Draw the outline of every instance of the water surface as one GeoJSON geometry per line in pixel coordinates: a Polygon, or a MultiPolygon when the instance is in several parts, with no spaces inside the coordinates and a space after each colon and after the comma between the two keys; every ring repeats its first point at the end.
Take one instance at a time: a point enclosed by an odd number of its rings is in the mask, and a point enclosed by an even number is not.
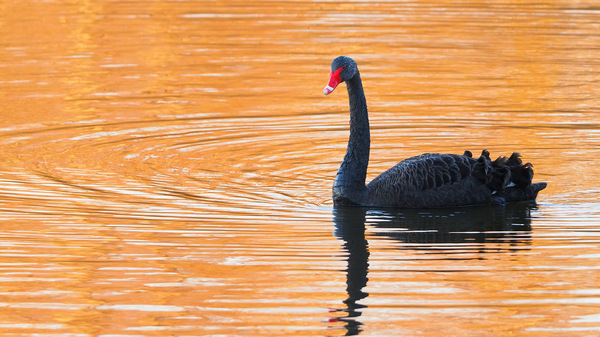
{"type": "Polygon", "coordinates": [[[223,2],[6,1],[0,7],[0,262],[0,333],[4,336],[337,336],[341,335],[466,336],[584,336],[600,334],[600,237],[599,110],[596,98],[600,95],[599,12],[592,2],[481,3],[336,1],[294,2],[261,1],[223,2]],[[331,59],[344,54],[358,60],[369,105],[372,141],[369,180],[401,159],[425,152],[491,151],[493,157],[518,151],[536,167],[534,180],[549,182],[536,204],[443,210],[333,209],[330,197],[331,184],[345,150],[348,134],[347,96],[342,87],[325,98],[321,92],[328,78],[331,59]]]}

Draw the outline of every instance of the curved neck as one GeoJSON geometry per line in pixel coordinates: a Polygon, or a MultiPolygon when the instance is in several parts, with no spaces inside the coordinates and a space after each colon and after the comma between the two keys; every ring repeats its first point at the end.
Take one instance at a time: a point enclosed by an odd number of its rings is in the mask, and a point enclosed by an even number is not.
{"type": "Polygon", "coordinates": [[[337,173],[333,188],[333,193],[334,203],[343,204],[354,204],[359,205],[363,203],[366,193],[366,188],[365,183],[369,158],[370,144],[370,136],[367,106],[361,79],[358,71],[355,76],[346,82],[349,97],[350,115],[350,133],[346,155],[337,173]]]}

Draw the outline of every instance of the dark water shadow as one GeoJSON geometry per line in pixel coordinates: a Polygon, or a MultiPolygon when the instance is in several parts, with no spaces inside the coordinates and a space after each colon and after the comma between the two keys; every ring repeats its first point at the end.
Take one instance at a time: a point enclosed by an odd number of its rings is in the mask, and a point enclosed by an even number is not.
{"type": "Polygon", "coordinates": [[[335,227],[335,235],[340,239],[347,254],[346,287],[348,298],[344,301],[345,309],[334,310],[338,313],[343,312],[346,316],[330,318],[330,322],[343,322],[348,336],[361,334],[363,325],[359,318],[367,306],[359,302],[370,295],[364,291],[368,281],[370,251],[365,231],[369,229],[369,236],[393,241],[399,249],[426,251],[435,255],[442,248],[440,259],[450,260],[455,259],[449,252],[456,246],[464,252],[466,247],[482,254],[477,254],[478,258],[487,253],[509,252],[526,249],[531,241],[531,212],[536,206],[530,203],[520,203],[499,207],[484,207],[432,210],[374,209],[351,207],[337,207],[333,209],[333,220],[335,227]],[[489,247],[485,243],[495,243],[489,247]]]}

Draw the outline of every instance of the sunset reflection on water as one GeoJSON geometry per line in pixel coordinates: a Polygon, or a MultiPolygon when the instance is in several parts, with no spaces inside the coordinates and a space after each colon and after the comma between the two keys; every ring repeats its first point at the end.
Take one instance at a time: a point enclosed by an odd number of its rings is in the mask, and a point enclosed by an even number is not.
{"type": "Polygon", "coordinates": [[[317,335],[494,336],[588,335],[600,332],[598,271],[600,203],[598,97],[600,93],[598,29],[600,14],[593,3],[510,3],[378,2],[176,1],[129,2],[75,1],[9,1],[0,5],[0,157],[0,311],[0,334],[7,336],[317,335]],[[330,188],[348,140],[348,99],[344,89],[323,97],[331,60],[338,55],[352,56],[359,64],[370,112],[372,142],[368,180],[405,158],[425,152],[476,153],[486,148],[495,156],[519,152],[536,167],[534,180],[549,182],[535,205],[518,205],[505,208],[430,211],[333,209],[330,188]]]}

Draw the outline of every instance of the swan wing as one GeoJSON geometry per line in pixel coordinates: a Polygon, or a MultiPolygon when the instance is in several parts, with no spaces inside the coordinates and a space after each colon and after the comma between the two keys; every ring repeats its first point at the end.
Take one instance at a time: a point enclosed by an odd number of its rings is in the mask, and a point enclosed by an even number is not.
{"type": "Polygon", "coordinates": [[[481,204],[488,203],[492,195],[492,190],[477,178],[477,160],[465,155],[443,154],[423,154],[403,161],[386,171],[369,183],[367,187],[369,203],[380,205],[403,207],[442,207],[481,204]]]}

